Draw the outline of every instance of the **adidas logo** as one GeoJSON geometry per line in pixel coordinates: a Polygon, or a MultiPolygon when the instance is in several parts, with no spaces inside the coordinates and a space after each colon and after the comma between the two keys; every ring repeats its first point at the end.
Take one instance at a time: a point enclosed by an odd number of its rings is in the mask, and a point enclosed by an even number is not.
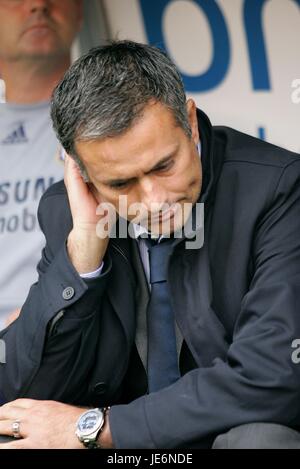
{"type": "Polygon", "coordinates": [[[11,145],[23,143],[27,143],[29,141],[28,140],[25,133],[24,126],[22,123],[17,125],[19,126],[7,136],[1,143],[3,145],[11,145]]]}

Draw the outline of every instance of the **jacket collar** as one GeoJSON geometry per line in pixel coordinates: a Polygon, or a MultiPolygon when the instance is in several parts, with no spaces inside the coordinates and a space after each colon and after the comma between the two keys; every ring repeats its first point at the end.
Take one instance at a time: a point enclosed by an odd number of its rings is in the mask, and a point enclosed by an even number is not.
{"type": "Polygon", "coordinates": [[[202,168],[202,188],[199,200],[199,202],[205,203],[206,205],[210,206],[214,198],[216,184],[220,174],[222,163],[222,159],[219,154],[215,139],[213,128],[207,115],[199,109],[197,109],[198,126],[202,150],[201,154],[202,168]]]}

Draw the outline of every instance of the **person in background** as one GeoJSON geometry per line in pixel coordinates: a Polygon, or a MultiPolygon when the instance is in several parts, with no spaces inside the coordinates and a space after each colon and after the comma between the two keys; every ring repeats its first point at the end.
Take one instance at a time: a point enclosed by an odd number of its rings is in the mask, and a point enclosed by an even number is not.
{"type": "Polygon", "coordinates": [[[53,89],[70,65],[71,59],[71,46],[80,28],[82,20],[82,0],[0,0],[0,63],[1,77],[5,83],[5,103],[0,103],[0,255],[1,259],[0,278],[0,330],[14,318],[12,312],[18,309],[24,301],[29,287],[36,279],[36,267],[44,241],[43,236],[39,228],[36,214],[39,200],[46,189],[56,181],[62,178],[63,172],[62,150],[53,131],[49,112],[50,100],[53,89]]]}

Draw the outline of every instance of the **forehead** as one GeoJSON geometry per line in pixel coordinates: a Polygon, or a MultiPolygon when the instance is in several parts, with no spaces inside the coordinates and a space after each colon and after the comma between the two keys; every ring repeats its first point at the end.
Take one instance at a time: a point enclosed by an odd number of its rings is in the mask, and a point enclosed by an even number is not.
{"type": "Polygon", "coordinates": [[[141,118],[127,131],[119,136],[86,142],[76,142],[76,148],[77,152],[84,164],[91,178],[95,177],[100,180],[113,177],[122,178],[137,176],[139,171],[146,171],[153,166],[161,159],[166,157],[174,151],[178,146],[181,140],[185,135],[182,129],[176,123],[172,112],[160,103],[156,103],[147,105],[141,118]]]}

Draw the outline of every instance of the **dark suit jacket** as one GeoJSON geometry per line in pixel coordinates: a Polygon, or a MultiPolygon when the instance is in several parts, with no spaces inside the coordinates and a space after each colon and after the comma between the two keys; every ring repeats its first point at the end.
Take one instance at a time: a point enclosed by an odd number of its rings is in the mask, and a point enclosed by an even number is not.
{"type": "Polygon", "coordinates": [[[81,279],[68,259],[65,242],[72,225],[66,192],[63,183],[52,186],[42,198],[39,209],[40,225],[46,237],[46,245],[38,266],[39,280],[31,289],[19,319],[0,335],[7,347],[7,364],[0,364],[0,389],[7,400],[23,397],[58,400],[70,403],[92,405],[111,405],[110,424],[115,445],[119,448],[153,448],[200,447],[218,434],[238,425],[250,422],[275,422],[295,427],[300,423],[300,366],[292,362],[292,341],[300,335],[300,159],[297,155],[225,127],[212,127],[206,116],[199,111],[199,125],[202,144],[202,160],[204,177],[201,201],[205,203],[205,244],[200,250],[186,250],[184,241],[177,244],[169,266],[169,278],[176,320],[184,340],[180,357],[182,378],[173,385],[156,393],[148,394],[145,371],[135,343],[136,311],[140,304],[144,284],[137,258],[133,261],[134,239],[111,239],[105,259],[105,268],[100,278],[87,281],[81,279]],[[68,287],[74,288],[74,295],[64,300],[63,290],[68,287]]]}

